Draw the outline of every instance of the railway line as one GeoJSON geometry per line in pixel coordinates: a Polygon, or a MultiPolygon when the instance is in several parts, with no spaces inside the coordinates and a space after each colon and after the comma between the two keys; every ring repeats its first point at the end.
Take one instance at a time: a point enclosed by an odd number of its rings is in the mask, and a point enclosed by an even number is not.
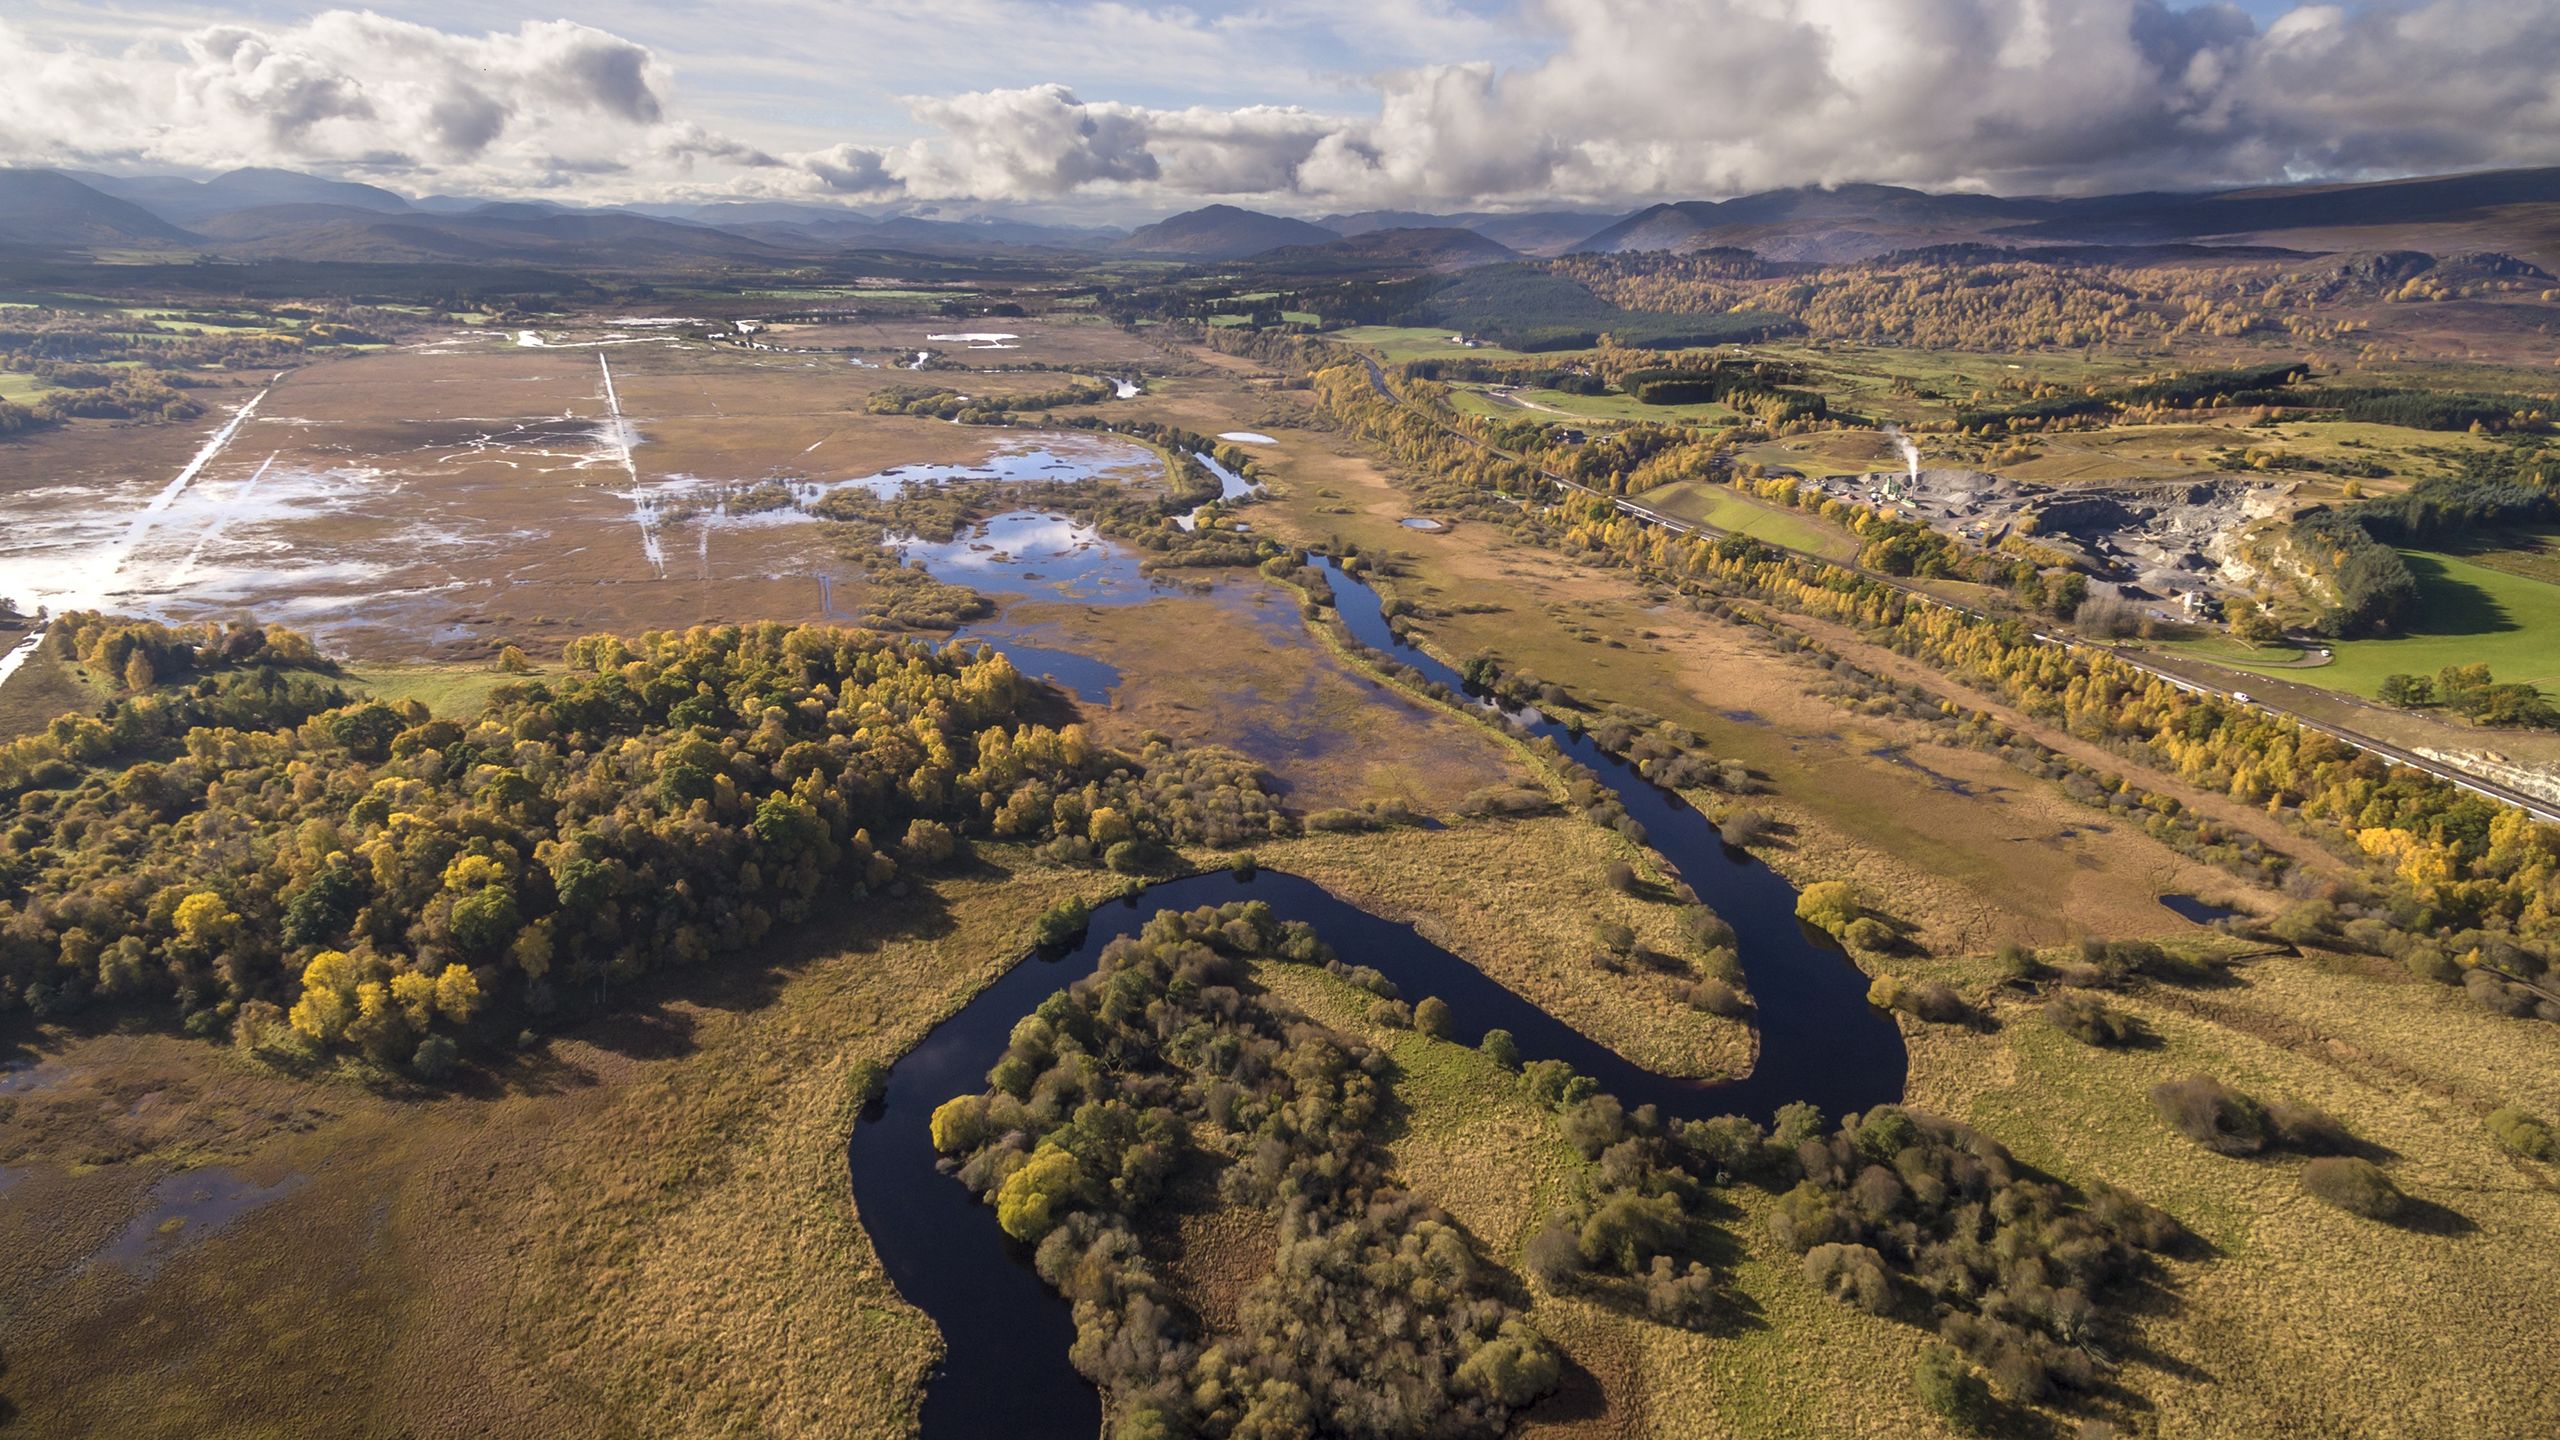
{"type": "MultiPolygon", "coordinates": [[[[2070,650],[2095,651],[2190,693],[2213,696],[2224,703],[2256,709],[2373,754],[2388,762],[2431,774],[2466,791],[2521,810],[2541,822],[2560,823],[2560,806],[2499,782],[2454,767],[2375,737],[2251,695],[2234,687],[2215,686],[2173,672],[2124,647],[2050,631],[2034,631],[2034,639],[2070,650]]],[[[1392,390],[1378,361],[1360,354],[1373,389],[1384,398],[1423,417],[1449,435],[1524,465],[1557,488],[1607,502],[1620,512],[1676,533],[1720,536],[1729,533],[1717,527],[1673,516],[1627,497],[1604,492],[1539,467],[1518,454],[1497,447],[1417,407],[1392,390]]],[[[2008,618],[1936,594],[1860,565],[1846,565],[1753,536],[1754,541],[1819,563],[1845,569],[1921,602],[1989,620],[2008,618]]]]}

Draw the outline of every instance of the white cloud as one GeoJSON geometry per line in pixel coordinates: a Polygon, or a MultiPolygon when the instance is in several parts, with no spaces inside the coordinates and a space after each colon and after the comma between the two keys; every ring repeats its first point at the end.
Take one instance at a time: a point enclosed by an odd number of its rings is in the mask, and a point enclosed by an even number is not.
{"type": "Polygon", "coordinates": [[[1328,0],[1297,11],[1098,0],[1061,36],[1057,12],[1017,0],[873,0],[855,31],[797,0],[740,19],[734,46],[700,13],[641,6],[662,48],[564,20],[469,35],[369,13],[333,11],[293,25],[218,24],[111,51],[92,29],[44,44],[0,23],[0,161],[213,167],[250,163],[356,171],[406,187],[524,193],[566,184],[594,199],[724,193],[1170,207],[1213,196],[1287,207],[1616,203],[1855,179],[2034,192],[2560,162],[2560,32],[2545,0],[2396,0],[2297,7],[2263,28],[2228,4],[2177,9],[2161,0],[1533,0],[1504,27],[1452,0],[1328,0]],[[686,103],[667,50],[690,71],[832,62],[875,76],[892,50],[937,92],[904,100],[909,126],[887,137],[854,135],[732,89],[716,92],[733,115],[686,103]],[[1163,94],[1130,66],[1131,38],[1186,99],[1220,66],[1265,92],[1322,97],[1328,107],[1137,103],[1130,94],[1163,94]],[[938,80],[1028,64],[1063,67],[1084,79],[944,90],[938,80]],[[1363,17],[1385,33],[1389,55],[1439,57],[1354,79],[1363,17]],[[771,30],[786,19],[806,40],[786,57],[771,30]],[[1319,81],[1322,36],[1341,65],[1319,81]]]}
{"type": "Polygon", "coordinates": [[[606,32],[566,21],[527,22],[513,31],[471,37],[364,12],[332,11],[287,28],[220,24],[116,53],[39,44],[15,28],[0,24],[0,66],[15,79],[0,89],[0,156],[19,161],[62,160],[217,168],[250,163],[361,169],[465,182],[509,180],[554,169],[623,164],[653,154],[679,165],[704,154],[749,164],[749,153],[693,124],[670,124],[666,117],[667,68],[645,48],[606,32]]]}

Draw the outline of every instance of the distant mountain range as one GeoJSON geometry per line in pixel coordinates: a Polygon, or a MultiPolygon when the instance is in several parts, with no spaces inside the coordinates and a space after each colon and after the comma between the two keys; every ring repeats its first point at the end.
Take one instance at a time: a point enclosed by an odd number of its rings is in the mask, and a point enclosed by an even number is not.
{"type": "Polygon", "coordinates": [[[1600,229],[1622,218],[1618,213],[1570,210],[1514,213],[1475,212],[1447,215],[1381,210],[1329,216],[1318,223],[1349,238],[1379,230],[1456,228],[1480,235],[1520,255],[1544,256],[1564,253],[1600,229]]]}
{"type": "Polygon", "coordinates": [[[2501,248],[2549,261],[2560,258],[2560,167],[2393,181],[2258,188],[2204,193],[2150,192],[2082,198],[2018,198],[1926,192],[1881,184],[1788,189],[1715,202],[1695,201],[1657,205],[1626,217],[1571,246],[1574,251],[1608,253],[1653,250],[1749,249],[1767,259],[1842,262],[1903,250],[1953,243],[2146,245],[2173,242],[2277,244],[2310,249],[2501,248]]]}
{"type": "Polygon", "coordinates": [[[0,243],[37,247],[116,248],[131,246],[164,247],[193,239],[186,231],[130,201],[111,196],[60,173],[40,170],[0,170],[0,243]]]}
{"type": "Polygon", "coordinates": [[[0,247],[59,252],[134,250],[245,258],[377,263],[484,262],[638,268],[798,262],[861,249],[964,256],[1088,251],[1314,274],[1369,268],[1440,272],[1570,252],[1747,250],[1770,262],[1837,263],[1932,246],[2074,247],[2273,246],[2326,251],[2507,251],[2560,270],[2560,167],[2376,182],[2069,198],[1937,194],[1883,184],[1792,188],[1715,201],[1666,202],[1624,215],[1567,210],[1510,213],[1374,211],[1328,216],[1321,224],[1217,203],[1125,232],[989,216],[877,213],[820,204],[767,201],[598,208],[440,196],[412,199],[376,186],[271,169],[241,169],[205,180],[0,169],[0,247]]]}
{"type": "Polygon", "coordinates": [[[1518,260],[1522,254],[1478,232],[1452,227],[1412,227],[1368,230],[1315,244],[1285,246],[1252,255],[1256,267],[1309,271],[1381,268],[1446,272],[1518,260]]]}
{"type": "Polygon", "coordinates": [[[1179,214],[1140,228],[1118,243],[1115,248],[1130,253],[1208,259],[1240,259],[1287,247],[1322,246],[1340,242],[1340,233],[1311,223],[1218,204],[1179,214]]]}

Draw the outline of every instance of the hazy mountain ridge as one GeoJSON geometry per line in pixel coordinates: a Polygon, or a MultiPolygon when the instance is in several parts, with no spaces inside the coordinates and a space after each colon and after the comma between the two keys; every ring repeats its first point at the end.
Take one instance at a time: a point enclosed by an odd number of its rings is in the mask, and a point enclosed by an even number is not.
{"type": "Polygon", "coordinates": [[[1113,247],[1129,253],[1182,256],[1207,259],[1240,259],[1286,246],[1334,244],[1343,238],[1338,232],[1304,221],[1218,204],[1181,213],[1140,228],[1113,247]]]}
{"type": "Polygon", "coordinates": [[[187,232],[133,202],[104,193],[58,172],[39,170],[0,170],[0,243],[50,248],[69,246],[118,247],[127,245],[184,243],[192,239],[187,232]]]}
{"type": "Polygon", "coordinates": [[[210,178],[126,177],[36,169],[0,170],[0,244],[43,249],[189,249],[247,257],[366,262],[575,259],[631,264],[818,256],[854,248],[953,254],[1065,249],[1220,262],[1281,254],[1281,265],[1450,269],[1576,252],[1747,250],[1773,263],[1840,264],[1939,246],[1986,244],[2021,249],[2280,246],[2305,251],[2505,251],[2560,269],[2560,167],[2367,182],[2064,198],[1945,194],[1874,184],[1790,188],[1715,200],[1668,201],[1617,217],[1572,210],[1509,213],[1378,210],[1328,216],[1323,224],[1219,203],[1183,212],[1127,232],[979,214],[956,218],[776,200],[595,207],[437,195],[410,199],[376,186],[270,169],[240,169],[210,178]]]}
{"type": "Polygon", "coordinates": [[[1452,227],[1416,227],[1369,230],[1321,244],[1284,246],[1249,257],[1257,266],[1312,269],[1385,267],[1440,271],[1451,271],[1520,260],[1520,253],[1476,232],[1452,227]]]}

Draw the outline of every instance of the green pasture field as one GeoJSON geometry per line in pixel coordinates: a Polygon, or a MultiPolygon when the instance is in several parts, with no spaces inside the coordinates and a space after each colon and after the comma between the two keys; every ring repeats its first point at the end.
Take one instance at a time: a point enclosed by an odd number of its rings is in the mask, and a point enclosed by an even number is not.
{"type": "Polygon", "coordinates": [[[1734,411],[1719,402],[1661,405],[1647,404],[1625,394],[1583,395],[1541,387],[1520,387],[1513,392],[1526,406],[1507,405],[1478,385],[1459,388],[1459,394],[1475,394],[1486,407],[1474,411],[1509,418],[1576,419],[1605,422],[1645,422],[1661,424],[1711,425],[1736,418],[1734,411]]]}
{"type": "Polygon", "coordinates": [[[1462,346],[1451,342],[1452,331],[1446,327],[1357,326],[1331,332],[1330,338],[1366,350],[1385,364],[1397,364],[1414,359],[1464,357],[1492,360],[1547,359],[1562,360],[1571,351],[1536,355],[1492,345],[1462,346]]]}
{"type": "Polygon", "coordinates": [[[1859,548],[1856,539],[1813,518],[1752,499],[1722,485],[1707,481],[1678,481],[1634,496],[1638,503],[1685,520],[1843,563],[1854,560],[1859,548]]]}
{"type": "MultiPolygon", "coordinates": [[[[2400,552],[2418,580],[2421,599],[2406,634],[2336,642],[2329,666],[2290,669],[2281,652],[2267,651],[2268,658],[2250,661],[2192,648],[2197,642],[2182,642],[2170,648],[2237,668],[2278,672],[2299,683],[2374,698],[2385,676],[2402,673],[2431,676],[2445,666],[2486,663],[2499,681],[2536,684],[2548,694],[2560,689],[2560,583],[2491,567],[2481,557],[2405,548],[2400,552]]],[[[2518,560],[2519,565],[2552,563],[2548,537],[2537,537],[2536,561],[2518,560]]]]}

